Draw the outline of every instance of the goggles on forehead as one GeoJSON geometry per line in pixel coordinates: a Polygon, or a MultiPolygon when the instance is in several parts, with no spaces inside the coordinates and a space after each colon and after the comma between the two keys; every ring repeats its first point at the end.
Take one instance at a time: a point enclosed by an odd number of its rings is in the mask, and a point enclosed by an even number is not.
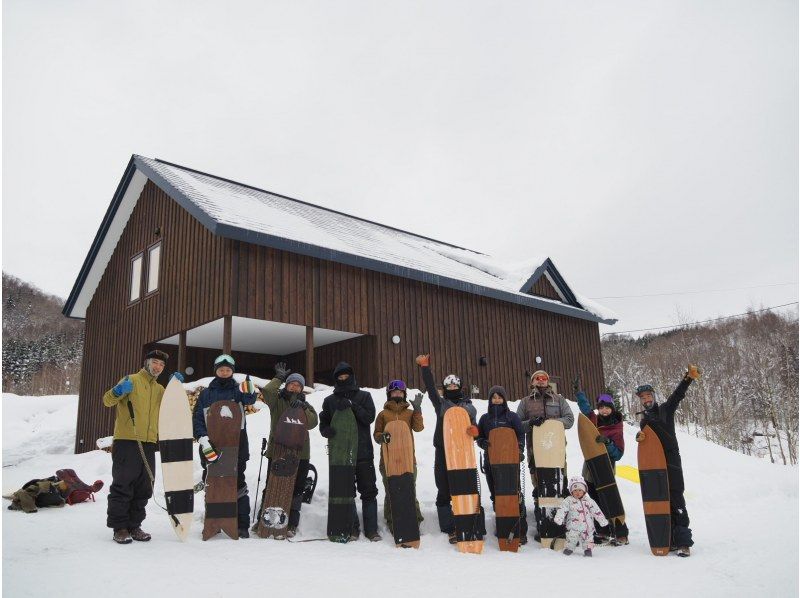
{"type": "Polygon", "coordinates": [[[452,385],[454,385],[460,388],[461,386],[461,380],[458,376],[450,374],[446,377],[443,382],[443,386],[446,387],[452,385]]]}
{"type": "Polygon", "coordinates": [[[407,387],[405,383],[401,380],[392,380],[387,386],[387,391],[392,391],[396,390],[405,391],[407,387]]]}

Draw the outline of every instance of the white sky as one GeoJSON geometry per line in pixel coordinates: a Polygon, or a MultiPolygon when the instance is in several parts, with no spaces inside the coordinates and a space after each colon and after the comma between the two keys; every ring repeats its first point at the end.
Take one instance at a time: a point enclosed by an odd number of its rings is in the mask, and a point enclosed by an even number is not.
{"type": "Polygon", "coordinates": [[[621,316],[617,331],[676,323],[678,310],[688,319],[703,319],[798,300],[798,2],[766,0],[645,0],[522,2],[411,1],[393,2],[209,2],[7,1],[3,2],[3,269],[52,293],[67,297],[131,153],[156,157],[512,260],[543,252],[551,256],[575,290],[590,297],[679,292],[795,283],[787,286],[642,299],[602,300],[621,316]]]}

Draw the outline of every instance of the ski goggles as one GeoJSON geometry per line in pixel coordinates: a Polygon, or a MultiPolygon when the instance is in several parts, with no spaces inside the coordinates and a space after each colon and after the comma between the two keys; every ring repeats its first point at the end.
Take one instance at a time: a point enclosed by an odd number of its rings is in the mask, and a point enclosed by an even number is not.
{"type": "Polygon", "coordinates": [[[387,386],[387,391],[391,392],[392,391],[397,390],[402,391],[406,391],[407,387],[403,380],[392,380],[387,386]]]}
{"type": "Polygon", "coordinates": [[[215,359],[214,364],[215,369],[224,365],[230,366],[231,367],[235,367],[235,361],[232,356],[227,354],[223,354],[215,359]]]}
{"type": "Polygon", "coordinates": [[[537,374],[532,377],[533,382],[549,382],[549,377],[550,376],[545,373],[541,373],[543,374],[537,374]]]}
{"type": "Polygon", "coordinates": [[[460,388],[461,386],[461,380],[458,376],[451,374],[446,377],[443,381],[443,385],[445,388],[449,386],[454,385],[460,388]]]}

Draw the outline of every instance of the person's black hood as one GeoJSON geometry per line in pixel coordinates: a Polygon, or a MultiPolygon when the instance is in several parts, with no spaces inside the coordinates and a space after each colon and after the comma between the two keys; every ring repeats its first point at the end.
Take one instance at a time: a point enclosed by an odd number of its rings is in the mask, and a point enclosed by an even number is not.
{"type": "Polygon", "coordinates": [[[487,397],[489,402],[488,411],[492,416],[500,416],[504,414],[508,411],[507,400],[507,395],[506,391],[502,386],[496,385],[489,389],[487,397]],[[492,404],[492,397],[495,393],[499,395],[503,398],[503,403],[499,405],[492,404]]]}
{"type": "Polygon", "coordinates": [[[341,362],[334,368],[334,392],[340,393],[359,389],[352,367],[346,362],[341,362]],[[338,376],[347,372],[350,375],[348,379],[343,382],[338,380],[338,376]]]}

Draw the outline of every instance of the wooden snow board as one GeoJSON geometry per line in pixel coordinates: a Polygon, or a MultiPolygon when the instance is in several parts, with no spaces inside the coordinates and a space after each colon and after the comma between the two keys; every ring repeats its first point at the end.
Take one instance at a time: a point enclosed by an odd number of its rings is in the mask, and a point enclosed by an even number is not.
{"type": "Polygon", "coordinates": [[[480,554],[483,549],[483,526],[478,489],[477,470],[473,438],[466,432],[471,424],[468,413],[465,409],[455,406],[444,411],[443,432],[447,472],[451,495],[457,543],[459,552],[480,554]]]}
{"type": "Polygon", "coordinates": [[[308,437],[307,418],[302,408],[288,408],[281,415],[277,422],[273,439],[273,455],[270,461],[266,487],[259,516],[258,535],[262,538],[286,539],[286,535],[300,455],[308,437]]]}
{"type": "Polygon", "coordinates": [[[491,430],[488,438],[489,444],[488,453],[494,484],[496,527],[500,550],[505,551],[517,552],[520,545],[521,506],[520,485],[519,446],[516,435],[513,429],[504,427],[491,430]]]}
{"type": "Polygon", "coordinates": [[[189,533],[193,518],[194,497],[193,466],[193,433],[192,416],[186,393],[181,382],[174,377],[168,384],[163,395],[159,415],[159,446],[166,505],[171,524],[180,541],[185,541],[189,533]]]}
{"type": "Polygon", "coordinates": [[[563,424],[557,420],[547,420],[540,425],[532,427],[532,445],[535,467],[533,474],[533,482],[537,490],[537,501],[535,508],[539,509],[539,533],[541,546],[560,551],[565,546],[566,526],[556,524],[553,520],[557,508],[563,500],[564,476],[563,469],[566,464],[566,439],[563,424]]]}
{"type": "Polygon", "coordinates": [[[416,512],[416,494],[414,478],[414,448],[411,430],[408,424],[399,420],[387,422],[383,432],[390,434],[390,442],[381,446],[382,455],[387,479],[388,497],[391,508],[394,539],[397,547],[412,548],[420,548],[420,532],[416,512]]]}
{"type": "Polygon", "coordinates": [[[237,482],[239,441],[243,414],[240,405],[234,401],[222,400],[212,404],[207,413],[206,422],[209,439],[219,456],[217,460],[207,465],[205,492],[206,511],[202,536],[204,541],[222,531],[232,539],[238,540],[237,482]]]}
{"type": "Polygon", "coordinates": [[[596,442],[600,432],[590,419],[582,413],[578,414],[578,431],[579,441],[587,467],[594,483],[598,496],[598,503],[603,513],[612,525],[625,523],[625,516],[624,509],[616,482],[615,472],[605,444],[596,442]]]}
{"type": "Polygon", "coordinates": [[[652,553],[657,556],[664,556],[669,554],[671,539],[671,514],[667,463],[662,444],[654,429],[646,424],[643,429],[644,439],[638,443],[638,465],[641,489],[648,539],[652,553]]]}
{"type": "Polygon", "coordinates": [[[357,452],[358,435],[355,417],[351,409],[343,409],[335,412],[331,421],[331,426],[335,433],[328,441],[329,475],[329,494],[327,528],[327,536],[330,541],[343,543],[348,541],[355,525],[354,519],[355,505],[354,499],[355,491],[354,483],[357,452]]]}

